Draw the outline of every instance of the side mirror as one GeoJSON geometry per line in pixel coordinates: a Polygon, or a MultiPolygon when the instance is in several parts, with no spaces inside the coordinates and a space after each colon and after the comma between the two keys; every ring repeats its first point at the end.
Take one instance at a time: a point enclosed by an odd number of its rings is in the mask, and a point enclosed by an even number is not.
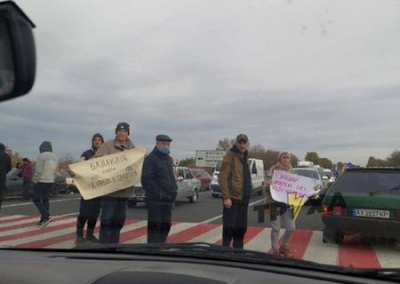
{"type": "Polygon", "coordinates": [[[21,96],[29,92],[33,86],[35,80],[36,68],[36,55],[34,39],[32,29],[36,27],[33,23],[17,5],[11,1],[8,1],[0,3],[0,102],[21,96]]]}

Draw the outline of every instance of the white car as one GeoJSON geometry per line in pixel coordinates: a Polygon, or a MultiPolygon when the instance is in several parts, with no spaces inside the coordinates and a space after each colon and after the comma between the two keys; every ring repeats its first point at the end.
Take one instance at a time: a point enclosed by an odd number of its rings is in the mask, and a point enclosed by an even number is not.
{"type": "Polygon", "coordinates": [[[335,182],[336,180],[334,176],[332,171],[329,169],[323,169],[325,176],[327,176],[328,180],[329,185],[330,184],[335,182]]]}
{"type": "MultiPolygon", "coordinates": [[[[258,159],[254,159],[250,158],[249,160],[250,164],[250,169],[252,177],[252,194],[256,193],[259,195],[264,195],[264,185],[265,177],[264,164],[262,160],[258,159]]],[[[210,185],[211,193],[212,197],[216,198],[221,197],[221,190],[218,181],[218,176],[222,166],[222,160],[217,165],[214,170],[213,177],[210,185]]]]}
{"type": "MultiPolygon", "coordinates": [[[[199,179],[195,178],[192,172],[189,168],[183,167],[176,167],[175,169],[177,176],[177,187],[178,185],[176,201],[180,200],[187,199],[192,203],[197,202],[201,188],[201,183],[199,179]]],[[[128,201],[128,207],[135,207],[138,202],[146,202],[145,195],[145,190],[143,189],[141,183],[135,186],[134,192],[128,201]]]]}
{"type": "Polygon", "coordinates": [[[319,185],[319,190],[320,190],[319,194],[314,197],[313,199],[318,199],[316,200],[322,201],[322,200],[325,195],[327,187],[326,186],[326,182],[324,177],[319,169],[314,167],[309,167],[311,168],[294,168],[294,172],[299,175],[302,176],[312,178],[316,180],[316,185],[319,185]]]}

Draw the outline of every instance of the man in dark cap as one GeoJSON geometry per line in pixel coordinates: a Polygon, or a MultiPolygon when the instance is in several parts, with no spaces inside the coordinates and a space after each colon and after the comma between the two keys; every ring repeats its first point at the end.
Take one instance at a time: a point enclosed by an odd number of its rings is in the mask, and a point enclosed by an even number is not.
{"type": "Polygon", "coordinates": [[[228,152],[223,159],[222,166],[218,179],[221,190],[223,201],[223,246],[229,247],[233,239],[233,247],[239,249],[243,249],[244,241],[244,237],[247,230],[247,214],[252,185],[251,180],[251,175],[249,167],[249,160],[248,156],[249,142],[247,135],[243,134],[239,134],[236,139],[235,145],[228,152]]]}
{"type": "Polygon", "coordinates": [[[34,188],[33,201],[39,211],[41,215],[38,225],[42,227],[46,226],[53,219],[50,215],[50,204],[49,202],[50,192],[54,185],[54,181],[56,177],[57,173],[58,165],[58,158],[53,152],[51,143],[47,141],[44,141],[39,148],[41,154],[38,157],[36,163],[35,172],[33,177],[33,181],[35,184],[34,188]]]}
{"type": "Polygon", "coordinates": [[[168,135],[158,135],[156,138],[156,145],[152,152],[146,157],[143,166],[141,182],[143,188],[146,192],[146,198],[148,213],[148,230],[147,237],[148,243],[164,243],[168,236],[171,227],[172,207],[177,195],[177,185],[173,168],[174,163],[172,158],[170,156],[170,144],[172,140],[168,135]]]}
{"type": "Polygon", "coordinates": [[[6,184],[6,177],[7,173],[11,170],[12,166],[11,165],[11,159],[9,155],[5,152],[5,145],[1,143],[0,144],[0,209],[2,201],[6,198],[6,191],[7,193],[6,184]]]}
{"type": "MultiPolygon", "coordinates": [[[[101,216],[100,233],[99,235],[100,239],[100,243],[119,243],[120,232],[124,225],[126,218],[127,203],[129,198],[132,196],[134,188],[132,187],[128,187],[102,197],[102,201],[101,208],[102,212],[101,216]]],[[[115,131],[115,139],[106,142],[97,150],[95,157],[99,157],[131,149],[133,149],[135,146],[129,138],[130,132],[130,127],[128,123],[124,122],[119,122],[115,131]]]]}
{"type": "MultiPolygon", "coordinates": [[[[98,243],[97,239],[94,235],[94,230],[100,213],[101,205],[101,198],[100,197],[87,200],[82,199],[81,197],[79,214],[77,218],[77,233],[76,243],[79,244],[83,243],[87,241],[94,243],[98,243]],[[84,237],[84,228],[87,221],[87,225],[86,240],[84,237]]],[[[94,157],[97,151],[101,146],[104,142],[103,136],[99,133],[95,133],[92,138],[92,147],[81,154],[81,160],[88,160],[94,157]]]]}

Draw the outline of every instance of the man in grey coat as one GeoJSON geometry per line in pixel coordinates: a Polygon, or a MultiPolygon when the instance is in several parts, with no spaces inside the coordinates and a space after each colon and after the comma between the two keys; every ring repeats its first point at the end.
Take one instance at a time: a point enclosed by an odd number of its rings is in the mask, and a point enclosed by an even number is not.
{"type": "Polygon", "coordinates": [[[56,155],[52,151],[52,146],[50,142],[44,141],[39,148],[41,154],[38,156],[35,168],[35,172],[32,181],[33,179],[34,184],[33,201],[40,213],[41,217],[38,223],[39,226],[43,227],[50,223],[52,219],[49,212],[50,210],[50,206],[49,202],[50,192],[54,185],[54,181],[56,177],[57,173],[58,165],[58,159],[56,155]]]}

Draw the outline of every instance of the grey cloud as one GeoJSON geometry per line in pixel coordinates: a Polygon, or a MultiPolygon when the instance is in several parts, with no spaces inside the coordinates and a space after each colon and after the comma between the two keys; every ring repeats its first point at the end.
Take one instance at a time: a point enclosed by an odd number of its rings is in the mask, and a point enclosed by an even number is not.
{"type": "Polygon", "coordinates": [[[178,158],[193,155],[196,149],[214,149],[219,138],[234,137],[240,132],[247,132],[252,143],[279,150],[288,149],[301,157],[308,151],[314,150],[334,160],[349,160],[365,164],[368,155],[384,157],[399,145],[398,84],[399,52],[394,47],[400,43],[393,27],[398,26],[399,20],[391,13],[398,4],[389,1],[394,7],[375,10],[373,1],[348,2],[344,1],[334,5],[329,2],[310,2],[307,6],[281,1],[243,3],[194,1],[190,7],[177,1],[167,6],[160,2],[142,2],[121,1],[116,5],[97,4],[99,1],[54,3],[39,2],[21,1],[20,5],[26,8],[38,27],[35,31],[38,44],[38,80],[32,93],[26,97],[0,106],[1,138],[14,149],[32,156],[36,156],[38,143],[46,139],[52,141],[58,155],[69,153],[77,156],[88,147],[91,135],[99,131],[108,139],[112,139],[116,122],[126,121],[132,125],[132,138],[136,144],[152,148],[155,134],[166,133],[174,138],[172,154],[178,158]],[[353,14],[360,9],[367,16],[354,24],[353,14]],[[320,32],[321,21],[325,24],[326,34],[320,32]],[[391,44],[381,44],[389,37],[391,44]],[[324,15],[329,6],[329,19],[324,15]],[[308,28],[305,33],[301,28],[305,24],[308,28]],[[383,30],[377,35],[376,29],[383,30]]]}

